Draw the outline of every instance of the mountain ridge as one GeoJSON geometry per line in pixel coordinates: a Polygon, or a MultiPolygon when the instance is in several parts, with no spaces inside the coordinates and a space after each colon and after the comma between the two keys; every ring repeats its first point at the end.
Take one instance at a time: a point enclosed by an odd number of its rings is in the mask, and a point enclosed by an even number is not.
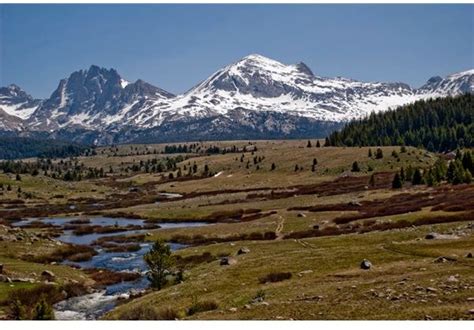
{"type": "Polygon", "coordinates": [[[134,82],[127,81],[114,69],[107,69],[92,65],[88,69],[76,71],[61,81],[48,99],[35,100],[16,85],[0,89],[0,130],[17,132],[26,135],[44,132],[53,135],[65,136],[70,139],[100,144],[114,142],[131,142],[153,130],[153,136],[172,134],[173,126],[184,134],[183,138],[187,139],[197,135],[206,139],[205,129],[209,132],[220,132],[217,136],[245,136],[245,131],[250,136],[268,136],[297,137],[302,135],[299,131],[310,132],[309,126],[314,125],[313,137],[321,135],[325,127],[338,128],[339,124],[377,112],[423,99],[444,96],[450,96],[474,92],[474,69],[448,75],[444,78],[432,76],[421,88],[415,89],[402,82],[364,82],[341,77],[331,78],[317,76],[304,62],[287,65],[257,54],[251,54],[218,70],[207,78],[183,94],[175,95],[140,79],[134,82]],[[71,134],[76,131],[76,138],[71,134]]]}

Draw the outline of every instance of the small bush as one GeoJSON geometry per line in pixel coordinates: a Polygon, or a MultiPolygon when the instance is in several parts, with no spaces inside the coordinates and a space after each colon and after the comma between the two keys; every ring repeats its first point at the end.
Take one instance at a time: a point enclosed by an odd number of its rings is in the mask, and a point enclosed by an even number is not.
{"type": "Polygon", "coordinates": [[[262,285],[263,284],[270,282],[278,282],[289,279],[293,276],[292,275],[290,272],[272,272],[263,277],[260,278],[259,281],[262,285]]]}
{"type": "Polygon", "coordinates": [[[61,262],[65,260],[68,260],[76,262],[81,261],[86,261],[90,259],[98,253],[91,247],[83,245],[79,245],[67,244],[59,247],[50,254],[48,255],[41,255],[37,256],[33,255],[26,255],[21,258],[25,260],[33,262],[42,263],[61,262]]]}
{"type": "Polygon", "coordinates": [[[264,290],[261,290],[257,291],[256,295],[252,298],[250,302],[252,303],[255,302],[261,302],[265,300],[266,296],[266,294],[264,290]]]}
{"type": "Polygon", "coordinates": [[[87,290],[82,284],[75,284],[71,283],[63,286],[57,285],[39,285],[28,289],[24,288],[12,290],[5,301],[8,319],[19,320],[44,319],[51,319],[55,317],[51,307],[54,304],[66,298],[74,297],[85,294],[87,290]]]}
{"type": "Polygon", "coordinates": [[[211,300],[204,300],[206,301],[201,301],[195,302],[189,309],[188,307],[187,314],[189,316],[194,315],[194,314],[207,311],[214,310],[218,308],[218,304],[215,301],[211,300]]]}
{"type": "Polygon", "coordinates": [[[121,320],[172,320],[179,319],[179,315],[177,311],[169,307],[164,308],[160,310],[158,310],[151,306],[147,305],[138,305],[140,306],[133,307],[126,311],[121,314],[120,317],[121,320]]]}

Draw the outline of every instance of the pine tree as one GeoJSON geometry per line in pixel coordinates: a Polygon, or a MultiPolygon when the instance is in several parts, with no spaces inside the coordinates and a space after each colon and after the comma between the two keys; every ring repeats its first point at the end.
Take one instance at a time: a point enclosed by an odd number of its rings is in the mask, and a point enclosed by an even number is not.
{"type": "Polygon", "coordinates": [[[402,181],[400,175],[397,173],[396,173],[392,182],[392,188],[394,189],[398,189],[402,188],[402,181]]]}
{"type": "Polygon", "coordinates": [[[35,307],[35,308],[33,312],[33,320],[55,320],[54,313],[52,306],[48,303],[44,297],[38,302],[38,303],[35,307]]]}
{"type": "Polygon", "coordinates": [[[372,151],[369,147],[368,153],[368,157],[371,158],[372,158],[372,151]]]}
{"type": "Polygon", "coordinates": [[[413,175],[412,181],[412,185],[419,185],[423,183],[423,180],[421,172],[419,168],[416,168],[413,175]]]}
{"type": "Polygon", "coordinates": [[[275,170],[276,168],[276,167],[275,163],[272,163],[271,167],[271,171],[275,170]]]}
{"type": "Polygon", "coordinates": [[[316,147],[319,148],[321,147],[319,140],[317,140],[316,147]]]}
{"type": "Polygon", "coordinates": [[[383,153],[382,149],[378,148],[376,151],[376,159],[382,159],[383,157],[383,153]]]}
{"type": "Polygon", "coordinates": [[[309,139],[307,142],[307,148],[311,148],[312,146],[311,142],[309,139]]]}
{"type": "Polygon", "coordinates": [[[166,277],[172,267],[174,266],[175,262],[174,258],[171,255],[171,250],[169,246],[162,241],[158,240],[154,244],[150,251],[145,254],[143,258],[147,265],[149,269],[147,275],[152,287],[156,289],[161,290],[168,282],[166,277]]]}
{"type": "Polygon", "coordinates": [[[360,168],[358,162],[356,161],[354,161],[352,165],[351,171],[354,172],[360,172],[360,168]]]}
{"type": "Polygon", "coordinates": [[[369,182],[369,186],[374,187],[375,185],[375,174],[372,174],[370,177],[369,182]]]}

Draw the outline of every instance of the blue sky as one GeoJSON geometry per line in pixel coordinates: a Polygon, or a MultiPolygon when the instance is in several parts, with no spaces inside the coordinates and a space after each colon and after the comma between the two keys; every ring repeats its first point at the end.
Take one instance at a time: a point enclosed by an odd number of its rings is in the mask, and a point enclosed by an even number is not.
{"type": "Polygon", "coordinates": [[[0,87],[14,82],[36,97],[48,97],[57,86],[59,80],[76,70],[88,68],[92,64],[116,69],[125,78],[132,81],[140,78],[173,93],[184,92],[220,68],[248,54],[258,53],[288,64],[303,61],[319,76],[341,76],[367,81],[404,81],[417,88],[433,75],[444,75],[474,67],[474,5],[0,5],[0,87]]]}

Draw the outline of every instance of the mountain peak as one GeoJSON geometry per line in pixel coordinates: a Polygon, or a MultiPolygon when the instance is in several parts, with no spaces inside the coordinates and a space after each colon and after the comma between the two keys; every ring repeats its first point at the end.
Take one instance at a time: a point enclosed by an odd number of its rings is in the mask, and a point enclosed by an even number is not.
{"type": "Polygon", "coordinates": [[[306,74],[310,76],[314,76],[314,75],[310,68],[303,62],[300,62],[295,65],[295,66],[298,71],[302,73],[306,74]]]}

